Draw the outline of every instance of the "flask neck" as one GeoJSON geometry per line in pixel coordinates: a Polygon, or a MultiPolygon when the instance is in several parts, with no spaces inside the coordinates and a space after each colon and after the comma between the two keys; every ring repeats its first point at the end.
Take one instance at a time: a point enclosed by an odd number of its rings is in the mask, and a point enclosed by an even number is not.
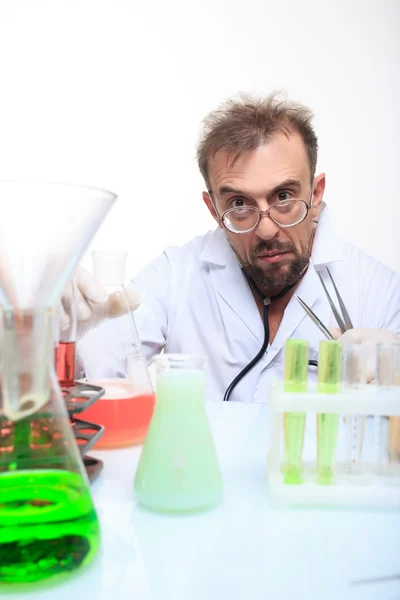
{"type": "Polygon", "coordinates": [[[0,370],[2,374],[2,406],[5,416],[12,420],[19,420],[35,412],[49,401],[51,390],[51,375],[54,371],[54,310],[47,307],[40,309],[27,309],[1,310],[1,325],[0,370]]]}
{"type": "Polygon", "coordinates": [[[202,370],[171,369],[167,370],[158,371],[156,388],[157,394],[156,408],[162,412],[166,411],[177,412],[177,414],[188,413],[199,410],[204,407],[205,391],[205,378],[202,370]]]}

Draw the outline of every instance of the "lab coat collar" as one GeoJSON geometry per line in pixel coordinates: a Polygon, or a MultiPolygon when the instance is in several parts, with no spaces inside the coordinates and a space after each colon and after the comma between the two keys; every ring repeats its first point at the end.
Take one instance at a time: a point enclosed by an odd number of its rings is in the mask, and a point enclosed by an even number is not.
{"type": "Polygon", "coordinates": [[[327,207],[325,203],[323,203],[320,214],[312,250],[311,261],[315,268],[331,263],[342,260],[344,248],[344,241],[342,237],[337,235],[327,207]]]}
{"type": "Polygon", "coordinates": [[[256,338],[261,345],[264,333],[263,323],[255,302],[253,295],[234,252],[225,238],[224,233],[216,231],[213,235],[210,246],[207,250],[219,250],[215,261],[211,264],[209,269],[212,282],[214,288],[218,294],[221,314],[225,314],[226,306],[233,310],[243,323],[256,338]]]}

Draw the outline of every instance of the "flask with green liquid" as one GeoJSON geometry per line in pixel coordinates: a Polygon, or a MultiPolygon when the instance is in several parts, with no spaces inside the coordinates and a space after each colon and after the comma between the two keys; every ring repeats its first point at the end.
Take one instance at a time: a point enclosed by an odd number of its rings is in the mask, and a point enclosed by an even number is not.
{"type": "Polygon", "coordinates": [[[139,503],[148,509],[157,512],[175,513],[184,512],[196,512],[212,508],[221,501],[223,490],[222,478],[204,405],[205,385],[205,376],[203,371],[205,360],[199,357],[174,354],[163,354],[156,358],[157,373],[156,404],[135,477],[135,494],[139,503]]]}
{"type": "Polygon", "coordinates": [[[99,526],[85,474],[56,376],[54,361],[54,326],[55,310],[67,281],[100,224],[116,199],[112,193],[94,189],[56,184],[32,184],[0,182],[0,210],[3,216],[0,222],[0,354],[1,390],[0,399],[0,594],[10,584],[32,584],[41,580],[61,579],[87,563],[96,555],[100,541],[99,526]]]}

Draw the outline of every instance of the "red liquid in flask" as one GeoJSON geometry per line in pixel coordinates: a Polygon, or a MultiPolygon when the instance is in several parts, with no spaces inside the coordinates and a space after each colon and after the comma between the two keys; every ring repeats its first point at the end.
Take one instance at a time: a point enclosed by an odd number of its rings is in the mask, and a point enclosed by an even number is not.
{"type": "Polygon", "coordinates": [[[56,369],[57,377],[61,387],[70,387],[74,386],[75,380],[75,366],[76,346],[76,342],[60,342],[55,352],[56,356],[56,369]]]}
{"type": "Polygon", "coordinates": [[[102,436],[94,447],[98,449],[109,449],[137,445],[144,442],[153,412],[155,401],[154,393],[135,393],[134,387],[131,382],[123,379],[108,379],[104,380],[89,381],[90,383],[104,388],[106,393],[82,414],[81,419],[104,426],[105,430],[102,436]]]}

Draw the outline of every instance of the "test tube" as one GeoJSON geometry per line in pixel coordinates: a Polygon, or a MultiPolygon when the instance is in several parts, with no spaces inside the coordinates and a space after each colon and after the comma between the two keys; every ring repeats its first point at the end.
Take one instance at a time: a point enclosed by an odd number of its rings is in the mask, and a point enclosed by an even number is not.
{"type": "MultiPolygon", "coordinates": [[[[377,345],[376,381],[377,385],[380,390],[393,390],[400,386],[400,343],[382,343],[377,345]]],[[[374,438],[378,472],[382,472],[383,467],[388,461],[392,462],[395,458],[397,454],[397,449],[398,417],[390,417],[390,419],[384,416],[377,415],[374,419],[374,438]]]]}
{"type": "Polygon", "coordinates": [[[72,387],[75,385],[76,369],[76,348],[77,326],[77,311],[76,302],[77,292],[75,278],[67,283],[65,290],[65,299],[60,303],[58,316],[59,322],[59,340],[56,349],[56,371],[58,380],[61,387],[72,387]]]}
{"type": "Polygon", "coordinates": [[[388,435],[389,457],[390,462],[400,464],[400,416],[392,416],[389,418],[388,435]]]}
{"type": "Polygon", "coordinates": [[[377,346],[377,370],[376,374],[377,384],[380,388],[389,389],[394,389],[400,385],[400,343],[379,343],[377,346]]]}
{"type": "MultiPolygon", "coordinates": [[[[301,470],[306,414],[298,412],[286,412],[284,415],[284,432],[285,452],[284,483],[289,484],[298,484],[302,483],[301,470]]],[[[308,364],[308,342],[303,340],[288,339],[285,344],[284,377],[284,391],[291,393],[305,392],[307,388],[308,364]]]]}
{"type": "MultiPolygon", "coordinates": [[[[367,359],[366,346],[359,344],[345,344],[343,347],[343,383],[345,388],[349,391],[360,391],[366,386],[366,363],[367,359]]],[[[360,415],[347,415],[344,417],[346,441],[346,456],[350,473],[358,473],[360,470],[360,463],[363,441],[365,425],[365,417],[360,415]]]]}
{"type": "MultiPolygon", "coordinates": [[[[337,442],[339,421],[339,415],[333,414],[317,414],[317,483],[324,485],[330,485],[333,481],[337,442]]],[[[335,394],[340,393],[341,389],[342,355],[342,344],[336,340],[320,341],[319,351],[318,368],[318,392],[324,394],[335,394]]]]}

